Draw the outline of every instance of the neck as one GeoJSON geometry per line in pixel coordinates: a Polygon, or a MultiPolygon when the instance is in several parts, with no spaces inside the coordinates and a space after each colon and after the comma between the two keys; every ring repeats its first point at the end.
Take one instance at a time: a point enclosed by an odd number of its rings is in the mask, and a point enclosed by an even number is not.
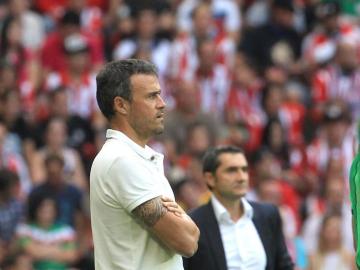
{"type": "Polygon", "coordinates": [[[336,251],[341,249],[341,245],[340,245],[337,243],[328,243],[327,247],[326,247],[325,251],[328,252],[336,251]]]}
{"type": "Polygon", "coordinates": [[[211,74],[212,70],[212,66],[208,66],[202,65],[201,67],[200,65],[199,72],[200,74],[204,76],[207,76],[211,74]]]}
{"type": "Polygon", "coordinates": [[[222,198],[224,197],[219,196],[216,194],[214,194],[215,196],[219,201],[225,208],[229,213],[232,220],[235,221],[239,220],[242,216],[244,212],[244,209],[242,201],[239,199],[231,199],[233,200],[222,198]]]}
{"type": "Polygon", "coordinates": [[[114,123],[110,123],[111,130],[112,129],[117,130],[122,132],[123,133],[133,141],[137,144],[141,146],[141,147],[145,147],[149,139],[150,138],[139,136],[139,134],[129,125],[123,125],[114,123]]]}

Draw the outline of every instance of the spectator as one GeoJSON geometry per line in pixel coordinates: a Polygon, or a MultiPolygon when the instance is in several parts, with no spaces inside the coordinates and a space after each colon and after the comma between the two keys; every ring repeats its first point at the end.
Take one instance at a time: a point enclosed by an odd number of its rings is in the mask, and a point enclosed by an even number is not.
{"type": "Polygon", "coordinates": [[[64,161],[61,156],[54,154],[50,154],[45,158],[46,174],[46,181],[33,189],[29,195],[28,204],[32,204],[33,201],[37,201],[43,194],[52,194],[56,200],[58,207],[58,212],[56,218],[56,222],[60,224],[64,224],[75,228],[77,235],[81,253],[82,256],[88,252],[90,239],[88,233],[89,226],[86,207],[88,203],[85,199],[86,194],[72,184],[67,182],[64,173],[64,161]]]}
{"type": "MultiPolygon", "coordinates": [[[[308,168],[321,176],[323,175],[330,159],[335,159],[341,160],[343,170],[342,173],[344,177],[343,180],[348,179],[351,164],[356,148],[356,139],[349,114],[348,107],[341,101],[331,101],[326,104],[322,127],[315,138],[307,148],[306,152],[308,165],[308,168]]],[[[348,181],[346,181],[346,189],[348,194],[348,181]]]]}
{"type": "Polygon", "coordinates": [[[87,40],[81,35],[77,34],[73,34],[64,39],[63,49],[65,54],[64,58],[66,62],[66,66],[58,72],[51,72],[46,79],[45,90],[51,91],[59,87],[64,87],[67,93],[69,110],[72,114],[75,114],[83,118],[95,121],[99,117],[100,113],[96,105],[96,87],[95,76],[88,68],[90,63],[89,56],[89,52],[90,46],[87,40]]]}
{"type": "Polygon", "coordinates": [[[214,40],[216,53],[215,58],[217,63],[224,65],[228,72],[232,69],[234,63],[235,43],[233,40],[226,35],[221,35],[216,38],[215,20],[212,16],[211,7],[207,2],[199,2],[192,12],[191,16],[192,22],[192,30],[188,33],[180,33],[174,41],[171,50],[173,52],[170,56],[168,76],[169,75],[171,79],[182,79],[189,80],[194,78],[199,64],[199,57],[197,53],[197,49],[199,41],[209,39],[214,40]]]}
{"type": "Polygon", "coordinates": [[[39,194],[37,198],[29,202],[28,209],[28,222],[20,225],[17,229],[18,246],[33,259],[34,263],[34,268],[39,270],[52,269],[65,269],[77,259],[76,235],[74,231],[70,226],[56,223],[58,211],[57,207],[58,207],[56,199],[47,193],[39,194]]]}
{"type": "Polygon", "coordinates": [[[314,30],[307,35],[303,40],[302,45],[302,49],[303,59],[308,62],[312,66],[321,66],[330,62],[335,55],[337,45],[339,40],[345,40],[353,42],[358,45],[358,43],[360,36],[359,28],[349,20],[344,20],[341,15],[340,10],[340,1],[320,1],[315,7],[315,16],[317,20],[317,24],[314,30]]]}
{"type": "Polygon", "coordinates": [[[283,224],[284,224],[283,229],[285,240],[289,253],[298,269],[306,269],[308,263],[307,252],[303,240],[299,234],[297,217],[295,215],[293,210],[289,206],[284,203],[283,196],[283,190],[280,181],[275,179],[267,179],[262,181],[258,184],[257,191],[258,195],[261,202],[265,202],[275,204],[279,209],[280,214],[283,224]]]}
{"type": "Polygon", "coordinates": [[[9,133],[6,125],[4,121],[0,117],[0,167],[8,169],[14,172],[19,176],[20,182],[20,192],[19,197],[24,198],[30,190],[32,186],[32,180],[30,177],[28,167],[21,153],[20,154],[19,145],[15,142],[18,142],[17,137],[9,133]]]}
{"type": "Polygon", "coordinates": [[[85,171],[78,152],[74,149],[69,147],[66,145],[67,139],[67,127],[64,118],[56,118],[50,119],[47,125],[44,138],[45,142],[44,146],[39,149],[35,154],[33,158],[36,159],[36,163],[31,163],[37,167],[32,169],[33,171],[38,170],[35,174],[39,177],[33,180],[40,184],[45,180],[46,176],[46,170],[45,161],[47,156],[52,154],[58,155],[63,159],[64,163],[64,169],[65,177],[67,182],[71,183],[79,188],[84,191],[88,189],[88,181],[85,175],[85,171]]]}
{"type": "MultiPolygon", "coordinates": [[[[88,120],[83,118],[76,114],[70,112],[68,104],[69,100],[68,95],[67,97],[68,92],[63,88],[61,87],[49,92],[49,103],[53,105],[50,107],[49,118],[61,118],[65,120],[67,128],[68,134],[66,145],[77,150],[78,151],[85,166],[86,171],[90,168],[94,154],[96,150],[95,142],[95,138],[98,133],[96,133],[88,120]]],[[[47,123],[44,123],[45,126],[40,131],[41,135],[45,131],[47,123]]]]}
{"type": "Polygon", "coordinates": [[[179,81],[174,90],[174,96],[176,105],[174,109],[170,111],[165,119],[164,137],[174,140],[177,152],[181,154],[184,150],[183,146],[187,144],[186,136],[188,128],[191,124],[195,122],[204,124],[209,130],[212,137],[211,140],[214,141],[220,136],[221,128],[221,124],[214,116],[199,110],[200,103],[199,98],[199,88],[195,81],[179,81]]]}
{"type": "Polygon", "coordinates": [[[77,34],[81,35],[87,41],[89,46],[90,60],[91,65],[87,66],[91,70],[96,70],[102,65],[103,61],[103,56],[102,45],[99,39],[93,38],[93,37],[81,32],[80,25],[80,17],[78,13],[70,10],[67,10],[62,17],[59,22],[58,29],[46,37],[43,46],[41,50],[41,58],[42,64],[47,72],[52,71],[56,71],[60,72],[66,68],[65,53],[63,47],[64,42],[65,38],[73,34],[77,34]]]}
{"type": "Polygon", "coordinates": [[[311,209],[309,209],[308,216],[303,225],[303,235],[307,251],[311,253],[315,251],[319,247],[318,240],[316,237],[321,231],[321,221],[323,217],[324,213],[336,211],[340,216],[341,226],[340,226],[342,237],[342,244],[343,248],[349,252],[353,252],[353,240],[351,218],[351,211],[349,202],[346,199],[346,192],[344,180],[335,176],[330,176],[326,179],[325,186],[324,205],[321,211],[314,211],[311,209]]]}
{"type": "MultiPolygon", "coordinates": [[[[242,145],[248,151],[253,151],[261,145],[261,138],[265,117],[261,104],[262,89],[263,83],[254,66],[250,59],[238,53],[236,56],[235,64],[233,72],[234,76],[232,82],[231,89],[228,96],[226,109],[226,119],[228,124],[232,126],[244,126],[248,132],[248,141],[242,145]]],[[[242,144],[235,144],[241,146],[241,145],[242,144]]]]}
{"type": "MultiPolygon", "coordinates": [[[[218,0],[207,1],[211,4],[212,17],[216,20],[217,28],[217,34],[220,35],[224,33],[230,36],[235,40],[239,37],[239,31],[241,27],[241,15],[239,7],[235,1],[230,0],[216,1],[218,0]]],[[[177,24],[180,31],[188,32],[192,32],[191,15],[198,4],[206,1],[196,0],[187,0],[182,2],[178,8],[177,15],[177,24]]]]}
{"type": "Polygon", "coordinates": [[[17,197],[17,189],[19,185],[19,181],[18,176],[14,173],[6,169],[0,169],[0,255],[0,266],[2,260],[8,255],[10,250],[5,247],[10,247],[15,234],[15,230],[18,224],[23,221],[24,207],[23,203],[17,197]]]}
{"type": "Polygon", "coordinates": [[[225,107],[230,88],[230,82],[229,84],[230,75],[225,66],[216,62],[216,50],[214,41],[210,39],[205,39],[198,42],[197,47],[197,51],[199,59],[199,64],[195,74],[195,79],[198,83],[200,92],[200,107],[203,112],[210,113],[220,120],[224,119],[225,107]]]}
{"type": "Polygon", "coordinates": [[[163,76],[168,67],[167,66],[167,61],[169,57],[170,53],[170,44],[167,40],[159,38],[156,36],[158,29],[157,27],[158,23],[158,17],[155,9],[144,7],[143,9],[136,11],[135,23],[136,27],[135,37],[121,40],[115,48],[113,52],[113,59],[118,60],[123,59],[130,58],[140,51],[147,52],[151,61],[157,66],[158,70],[160,76],[163,76]]]}
{"type": "Polygon", "coordinates": [[[266,147],[277,159],[281,166],[284,170],[289,168],[289,147],[286,136],[285,130],[278,118],[270,118],[268,122],[264,128],[262,141],[263,143],[263,147],[266,147]]]}
{"type": "Polygon", "coordinates": [[[36,52],[39,50],[45,36],[45,25],[44,20],[41,16],[34,12],[30,8],[30,2],[27,0],[14,0],[9,2],[9,7],[11,15],[18,18],[21,22],[22,34],[22,43],[24,47],[33,51],[36,52]]]}
{"type": "Polygon", "coordinates": [[[317,121],[324,113],[326,103],[333,99],[339,99],[345,102],[351,113],[355,121],[360,120],[360,95],[358,90],[360,86],[360,72],[359,51],[358,44],[353,42],[343,41],[340,40],[336,48],[336,53],[334,63],[331,64],[315,73],[312,83],[312,99],[315,105],[314,112],[314,117],[317,121]]]}
{"type": "Polygon", "coordinates": [[[247,56],[253,60],[259,70],[264,71],[269,67],[273,66],[279,66],[284,67],[287,71],[291,70],[291,66],[297,61],[300,55],[300,50],[301,38],[294,28],[293,20],[294,12],[294,8],[292,0],[274,0],[271,7],[271,11],[270,20],[267,24],[263,25],[244,33],[244,36],[240,44],[239,49],[247,56]]]}
{"type": "Polygon", "coordinates": [[[310,256],[309,263],[309,270],[335,270],[339,269],[348,270],[355,269],[354,260],[353,255],[343,248],[342,241],[343,236],[341,230],[341,218],[338,214],[334,213],[330,213],[325,215],[322,221],[320,233],[318,234],[319,246],[310,256]]]}
{"type": "Polygon", "coordinates": [[[21,22],[19,18],[11,16],[8,16],[4,21],[1,31],[0,58],[14,68],[17,75],[16,77],[16,88],[10,90],[18,90],[19,92],[26,111],[31,111],[35,102],[35,94],[41,82],[41,68],[38,62],[36,55],[26,48],[24,46],[22,42],[22,36],[23,30],[21,22]]]}

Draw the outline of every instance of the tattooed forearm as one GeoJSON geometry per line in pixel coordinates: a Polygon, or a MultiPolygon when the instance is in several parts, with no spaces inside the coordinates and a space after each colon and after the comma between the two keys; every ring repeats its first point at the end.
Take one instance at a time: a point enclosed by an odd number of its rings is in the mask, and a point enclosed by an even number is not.
{"type": "Polygon", "coordinates": [[[142,204],[135,208],[132,212],[134,215],[148,226],[150,227],[154,226],[159,219],[167,212],[167,210],[163,205],[160,197],[156,197],[156,198],[150,200],[142,204]]]}

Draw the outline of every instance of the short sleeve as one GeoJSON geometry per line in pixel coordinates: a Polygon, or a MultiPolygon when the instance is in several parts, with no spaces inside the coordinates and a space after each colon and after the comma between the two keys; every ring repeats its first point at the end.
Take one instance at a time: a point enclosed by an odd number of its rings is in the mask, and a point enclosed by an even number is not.
{"type": "Polygon", "coordinates": [[[121,206],[130,212],[143,203],[161,195],[161,188],[158,183],[157,175],[153,172],[144,164],[147,160],[140,160],[133,157],[128,157],[124,158],[122,157],[114,161],[109,170],[108,174],[109,178],[107,182],[111,190],[115,197],[114,199],[119,202],[121,206]]]}

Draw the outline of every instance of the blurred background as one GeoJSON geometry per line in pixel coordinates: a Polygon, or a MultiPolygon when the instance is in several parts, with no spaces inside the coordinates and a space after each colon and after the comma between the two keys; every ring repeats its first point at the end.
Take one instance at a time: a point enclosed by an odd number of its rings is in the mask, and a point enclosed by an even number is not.
{"type": "Polygon", "coordinates": [[[187,211],[207,202],[210,194],[202,178],[201,157],[208,147],[221,144],[232,144],[244,148],[250,167],[251,188],[248,199],[273,203],[279,207],[283,220],[283,228],[289,250],[298,270],[307,269],[345,270],[355,269],[348,181],[350,165],[358,146],[360,113],[360,0],[107,0],[0,0],[0,269],[93,269],[93,249],[89,213],[89,172],[93,158],[104,142],[106,123],[97,106],[95,76],[104,63],[116,59],[137,58],[149,60],[158,67],[163,96],[167,104],[167,115],[164,133],[150,142],[151,147],[165,154],[165,172],[174,190],[177,200],[187,211]]]}

